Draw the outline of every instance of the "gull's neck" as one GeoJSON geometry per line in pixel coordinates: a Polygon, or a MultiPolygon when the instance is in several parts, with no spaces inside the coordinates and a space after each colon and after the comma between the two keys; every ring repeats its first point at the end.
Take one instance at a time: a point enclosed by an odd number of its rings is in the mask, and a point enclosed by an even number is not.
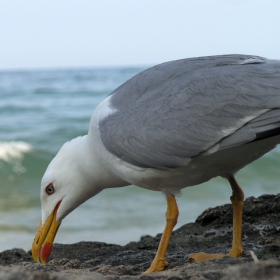
{"type": "Polygon", "coordinates": [[[129,184],[119,177],[113,173],[109,166],[104,163],[100,157],[100,152],[97,145],[86,135],[85,136],[79,137],[72,140],[69,144],[72,146],[71,149],[75,153],[75,157],[77,161],[78,167],[83,176],[85,180],[95,188],[101,191],[102,189],[107,188],[121,187],[129,185],[129,184]]]}

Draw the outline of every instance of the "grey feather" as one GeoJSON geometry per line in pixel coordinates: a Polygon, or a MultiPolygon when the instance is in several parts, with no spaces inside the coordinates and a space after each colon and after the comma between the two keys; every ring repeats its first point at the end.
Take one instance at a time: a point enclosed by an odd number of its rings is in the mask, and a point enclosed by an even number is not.
{"type": "Polygon", "coordinates": [[[222,150],[255,141],[261,140],[268,137],[275,136],[276,134],[280,134],[280,109],[273,109],[269,111],[252,120],[230,135],[226,137],[220,141],[218,150],[222,150]]]}
{"type": "Polygon", "coordinates": [[[264,116],[264,111],[269,111],[275,108],[280,108],[280,62],[259,57],[242,55],[226,55],[178,60],[161,64],[146,70],[135,76],[112,92],[111,106],[118,111],[101,121],[100,126],[101,139],[108,150],[123,160],[140,167],[148,167],[162,169],[184,166],[189,163],[190,159],[199,155],[217,144],[223,149],[237,145],[241,145],[257,139],[257,135],[270,129],[269,125],[274,123],[274,117],[279,118],[279,112],[264,116]]]}

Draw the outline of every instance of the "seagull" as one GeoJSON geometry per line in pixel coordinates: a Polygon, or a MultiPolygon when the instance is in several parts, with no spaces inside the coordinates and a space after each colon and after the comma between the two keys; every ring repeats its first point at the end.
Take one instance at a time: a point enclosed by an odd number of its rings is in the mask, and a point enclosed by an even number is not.
{"type": "Polygon", "coordinates": [[[227,179],[232,189],[231,201],[233,206],[233,233],[232,248],[228,254],[208,254],[201,252],[192,254],[188,257],[200,262],[213,258],[220,258],[226,255],[237,257],[242,254],[242,218],[244,195],[235,178],[235,174],[241,169],[274,148],[280,141],[280,61],[267,59],[259,56],[234,54],[183,59],[159,64],[144,71],[131,78],[108,95],[96,108],[91,119],[88,134],[65,143],[50,163],[41,181],[41,196],[42,218],[32,246],[32,254],[35,261],[45,263],[51,253],[54,239],[62,220],[77,207],[106,188],[113,188],[133,185],[150,190],[159,191],[165,194],[167,204],[166,225],[155,257],[146,273],[162,271],[168,264],[165,256],[170,238],[179,214],[176,198],[182,188],[198,185],[217,176],[227,179]]]}

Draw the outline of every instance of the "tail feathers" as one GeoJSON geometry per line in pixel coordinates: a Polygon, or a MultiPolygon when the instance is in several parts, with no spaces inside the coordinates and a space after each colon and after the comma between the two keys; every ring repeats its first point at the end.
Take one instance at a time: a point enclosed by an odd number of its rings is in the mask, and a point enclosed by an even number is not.
{"type": "Polygon", "coordinates": [[[245,144],[251,142],[260,140],[278,135],[280,135],[280,109],[273,109],[269,111],[252,120],[245,125],[229,136],[225,138],[219,143],[220,147],[219,150],[221,150],[245,144]]]}

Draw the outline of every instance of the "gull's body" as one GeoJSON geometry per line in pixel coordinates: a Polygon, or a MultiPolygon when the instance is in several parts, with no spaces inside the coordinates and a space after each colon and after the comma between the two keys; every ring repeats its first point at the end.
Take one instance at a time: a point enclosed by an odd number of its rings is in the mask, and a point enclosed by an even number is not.
{"type": "MultiPolygon", "coordinates": [[[[42,180],[41,190],[42,210],[42,224],[48,224],[49,216],[60,222],[68,214],[86,200],[106,188],[120,187],[132,184],[147,189],[160,191],[166,194],[168,203],[167,224],[158,253],[148,272],[159,271],[166,265],[165,254],[170,236],[177,219],[178,213],[175,196],[182,188],[199,184],[218,176],[227,177],[233,190],[232,201],[235,213],[235,225],[233,246],[230,255],[237,256],[242,253],[241,240],[241,223],[243,199],[243,193],[233,177],[236,172],[272,149],[280,142],[280,62],[253,56],[238,55],[196,58],[174,61],[155,66],[133,77],[114,91],[99,104],[92,117],[88,135],[77,138],[65,144],[50,164],[42,180]],[[54,192],[46,193],[48,185],[54,192]]],[[[51,249],[45,246],[48,236],[41,242],[39,237],[35,237],[33,254],[37,260],[41,246],[47,252],[40,255],[43,262],[49,254],[51,249]]],[[[39,226],[39,236],[45,226],[39,226]]]]}

